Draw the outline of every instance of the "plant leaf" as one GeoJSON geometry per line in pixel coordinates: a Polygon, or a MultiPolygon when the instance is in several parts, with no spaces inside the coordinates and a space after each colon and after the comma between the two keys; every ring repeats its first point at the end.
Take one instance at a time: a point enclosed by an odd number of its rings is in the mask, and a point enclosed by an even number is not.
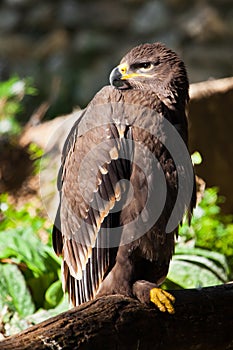
{"type": "Polygon", "coordinates": [[[59,279],[52,284],[51,285],[47,290],[45,294],[45,298],[50,307],[51,308],[56,306],[61,300],[63,296],[62,285],[61,281],[59,279]]]}
{"type": "Polygon", "coordinates": [[[24,317],[31,314],[35,311],[35,307],[32,301],[31,294],[27,288],[25,280],[21,272],[16,265],[10,264],[0,264],[0,291],[1,289],[0,298],[0,309],[3,309],[4,305],[7,305],[8,309],[14,312],[18,312],[19,316],[24,317]]]}
{"type": "Polygon", "coordinates": [[[179,259],[182,259],[182,255],[186,255],[186,258],[183,257],[183,260],[189,259],[187,258],[187,254],[189,256],[197,256],[197,258],[201,257],[205,257],[207,259],[213,261],[211,262],[215,262],[215,266],[214,270],[219,271],[219,272],[221,276],[221,270],[223,270],[225,275],[229,274],[229,269],[226,258],[223,254],[205,249],[199,248],[190,248],[177,246],[175,250],[176,254],[174,256],[175,260],[179,255],[179,259]],[[221,269],[220,271],[218,268],[219,266],[221,269]]]}
{"type": "Polygon", "coordinates": [[[172,260],[170,266],[169,272],[167,278],[172,282],[179,285],[183,288],[193,288],[216,285],[222,284],[222,280],[221,280],[210,270],[198,265],[191,262],[179,260],[172,260]]]}

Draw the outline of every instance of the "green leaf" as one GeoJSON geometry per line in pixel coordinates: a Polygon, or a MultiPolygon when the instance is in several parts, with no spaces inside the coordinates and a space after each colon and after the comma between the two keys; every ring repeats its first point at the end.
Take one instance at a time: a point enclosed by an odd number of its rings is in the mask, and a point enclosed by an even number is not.
{"type": "Polygon", "coordinates": [[[36,95],[36,88],[31,87],[32,81],[30,78],[22,79],[16,76],[11,77],[8,81],[0,82],[0,134],[6,134],[11,135],[18,134],[21,130],[21,126],[17,119],[18,115],[23,111],[23,103],[22,101],[25,95],[36,95]]]}
{"type": "MultiPolygon", "coordinates": [[[[197,262],[201,263],[200,258],[202,257],[206,258],[208,261],[208,263],[205,259],[205,263],[208,264],[210,263],[213,269],[214,270],[215,270],[217,274],[219,273],[221,277],[221,271],[224,271],[224,276],[226,277],[229,272],[229,268],[225,257],[223,254],[205,249],[197,248],[191,248],[181,247],[177,246],[175,250],[176,254],[174,255],[174,259],[190,260],[195,261],[192,259],[196,259],[197,262]],[[190,258],[194,256],[196,257],[194,258],[190,258]],[[214,261],[214,267],[212,264],[214,261]]],[[[222,277],[223,279],[224,281],[224,277],[222,277]]]]}
{"type": "Polygon", "coordinates": [[[192,263],[201,267],[207,269],[217,276],[216,277],[223,282],[221,283],[227,282],[227,275],[223,269],[218,267],[214,262],[202,256],[193,255],[189,254],[190,255],[176,255],[174,256],[174,260],[185,261],[192,263]]]}
{"type": "Polygon", "coordinates": [[[6,232],[1,232],[0,237],[5,237],[5,239],[1,239],[2,243],[0,249],[0,258],[7,258],[16,257],[19,262],[24,262],[33,273],[33,274],[37,276],[44,272],[46,269],[44,262],[43,254],[43,250],[40,249],[42,244],[39,239],[35,236],[33,236],[31,230],[26,230],[21,234],[13,229],[6,232]]]}
{"type": "Polygon", "coordinates": [[[19,81],[19,78],[15,76],[8,80],[0,83],[0,98],[11,97],[15,95],[14,91],[12,91],[12,86],[19,81]]]}
{"type": "Polygon", "coordinates": [[[186,221],[179,230],[182,245],[190,245],[190,241],[191,239],[194,246],[202,248],[210,250],[209,251],[221,253],[222,258],[222,263],[218,258],[211,257],[211,259],[216,261],[218,264],[222,265],[225,270],[227,270],[226,264],[223,260],[226,260],[229,266],[230,274],[229,279],[233,279],[233,223],[233,214],[222,214],[220,204],[224,202],[224,198],[218,195],[218,189],[215,187],[205,189],[204,196],[198,206],[194,211],[190,228],[186,221]]]}
{"type": "Polygon", "coordinates": [[[13,312],[17,312],[22,317],[32,314],[36,310],[29,291],[27,288],[25,280],[21,272],[16,265],[10,264],[0,264],[0,291],[1,289],[0,298],[0,309],[3,309],[4,305],[7,305],[9,310],[13,312]]]}
{"type": "Polygon", "coordinates": [[[30,227],[23,230],[23,232],[13,229],[1,232],[0,235],[1,246],[0,247],[0,258],[10,258],[15,257],[18,262],[22,262],[26,264],[29,270],[31,270],[34,276],[38,277],[43,274],[48,270],[56,272],[60,264],[60,260],[56,256],[51,247],[44,246],[39,238],[34,234],[32,228],[30,227]]]}
{"type": "Polygon", "coordinates": [[[193,263],[186,261],[172,260],[170,266],[169,273],[167,277],[170,281],[181,286],[183,288],[194,288],[210,286],[222,284],[222,280],[219,279],[214,273],[207,269],[203,267],[193,263]]]}
{"type": "MultiPolygon", "coordinates": [[[[225,258],[222,254],[199,248],[195,248],[182,247],[178,245],[176,248],[176,253],[173,257],[170,267],[168,278],[169,281],[183,288],[194,288],[200,286],[205,287],[216,284],[227,282],[229,269],[225,258]]],[[[168,285],[170,283],[165,283],[168,285]]]]}
{"type": "Polygon", "coordinates": [[[45,298],[50,307],[55,307],[61,300],[63,296],[62,285],[61,281],[59,280],[58,280],[52,284],[47,290],[45,294],[45,298]]]}
{"type": "Polygon", "coordinates": [[[202,163],[202,158],[200,153],[196,151],[197,152],[195,152],[191,155],[191,159],[193,164],[198,165],[202,163]]]}

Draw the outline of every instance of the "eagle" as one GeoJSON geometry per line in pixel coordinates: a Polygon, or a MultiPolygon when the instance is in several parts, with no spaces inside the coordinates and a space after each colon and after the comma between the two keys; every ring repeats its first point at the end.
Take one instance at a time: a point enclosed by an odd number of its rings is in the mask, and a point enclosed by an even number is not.
{"type": "Polygon", "coordinates": [[[54,250],[58,256],[62,256],[62,279],[63,287],[74,307],[102,295],[119,294],[136,298],[143,303],[156,305],[160,311],[174,313],[174,296],[160,287],[167,275],[170,261],[174,252],[175,239],[185,214],[190,220],[196,201],[195,179],[188,149],[188,126],[186,114],[186,108],[189,98],[189,84],[184,63],[175,52],[161,43],[146,43],[135,47],[128,52],[110,74],[110,84],[102,88],[93,98],[71,129],[64,145],[57,184],[60,198],[52,233],[54,250]]]}

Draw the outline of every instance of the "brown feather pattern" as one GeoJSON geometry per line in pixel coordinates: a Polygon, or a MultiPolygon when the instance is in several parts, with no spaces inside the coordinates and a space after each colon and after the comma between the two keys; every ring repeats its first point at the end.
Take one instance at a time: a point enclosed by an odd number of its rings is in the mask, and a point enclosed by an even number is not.
{"type": "MultiPolygon", "coordinates": [[[[168,120],[177,130],[186,144],[188,139],[187,120],[185,113],[185,105],[188,100],[188,82],[184,64],[174,52],[159,43],[141,45],[133,49],[122,59],[121,63],[127,62],[131,70],[140,62],[153,62],[155,67],[151,78],[133,78],[128,81],[128,89],[122,90],[108,85],[98,92],[71,130],[64,147],[58,181],[58,188],[60,192],[60,202],[53,231],[53,242],[56,253],[63,256],[63,287],[68,293],[73,304],[77,305],[91,299],[96,295],[118,293],[132,295],[132,286],[137,280],[147,278],[149,282],[160,283],[165,278],[174,249],[174,237],[178,231],[178,226],[170,233],[166,234],[166,226],[175,204],[178,191],[178,174],[175,162],[165,146],[166,140],[163,119],[168,120]],[[138,238],[137,233],[143,230],[151,217],[154,209],[146,206],[147,201],[157,196],[153,162],[148,157],[149,152],[159,161],[159,165],[164,174],[167,190],[164,207],[158,219],[146,233],[138,238]],[[108,246],[116,226],[121,228],[115,242],[130,242],[115,248],[108,246]],[[119,181],[125,179],[129,181],[133,189],[133,197],[128,204],[127,200],[130,192],[126,184],[119,181]],[[153,129],[153,134],[147,131],[153,129]],[[134,148],[135,143],[140,146],[134,148]]],[[[191,214],[196,201],[194,184],[192,198],[190,204],[184,199],[183,203],[179,203],[181,213],[187,208],[191,214]]]]}

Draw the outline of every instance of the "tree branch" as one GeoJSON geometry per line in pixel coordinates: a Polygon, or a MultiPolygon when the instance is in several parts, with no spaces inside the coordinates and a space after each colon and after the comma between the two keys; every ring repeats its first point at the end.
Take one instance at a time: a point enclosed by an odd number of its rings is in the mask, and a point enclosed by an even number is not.
{"type": "Polygon", "coordinates": [[[193,290],[179,290],[171,292],[176,298],[174,315],[160,312],[152,306],[148,307],[133,299],[117,295],[105,297],[84,304],[47,320],[5,340],[0,343],[0,350],[23,350],[54,349],[107,350],[146,350],[150,349],[157,350],[163,349],[176,350],[192,350],[197,349],[202,350],[228,350],[233,349],[233,283],[225,285],[193,290]]]}

